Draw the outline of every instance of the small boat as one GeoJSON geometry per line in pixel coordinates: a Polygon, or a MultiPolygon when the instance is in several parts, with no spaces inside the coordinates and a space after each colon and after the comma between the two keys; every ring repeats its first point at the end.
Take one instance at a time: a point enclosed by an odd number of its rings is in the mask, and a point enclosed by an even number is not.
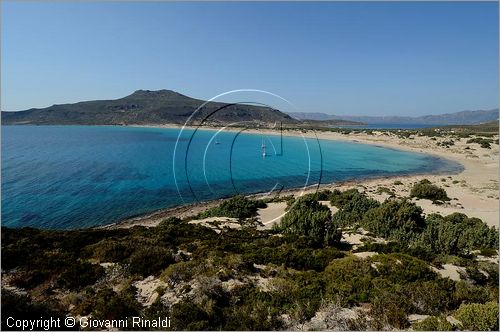
{"type": "Polygon", "coordinates": [[[221,144],[217,139],[215,142],[215,145],[217,145],[221,144]]]}
{"type": "Polygon", "coordinates": [[[262,157],[266,157],[267,155],[266,150],[266,146],[264,140],[264,138],[262,138],[262,147],[261,145],[262,151],[262,157]]]}

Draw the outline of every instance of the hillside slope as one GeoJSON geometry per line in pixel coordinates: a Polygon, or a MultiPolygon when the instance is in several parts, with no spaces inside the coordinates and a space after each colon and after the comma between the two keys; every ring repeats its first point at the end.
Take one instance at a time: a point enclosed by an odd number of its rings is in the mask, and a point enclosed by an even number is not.
{"type": "MultiPolygon", "coordinates": [[[[43,124],[52,125],[57,124],[66,125],[70,124],[87,125],[116,125],[139,124],[184,124],[197,108],[202,105],[205,101],[192,98],[170,90],[151,91],[147,90],[139,90],[126,97],[114,100],[105,100],[87,101],[70,104],[55,105],[44,108],[13,112],[2,112],[2,124],[43,124]]],[[[241,104],[231,104],[210,102],[193,116],[194,124],[205,120],[209,123],[225,124],[242,121],[247,121],[257,124],[265,124],[279,122],[295,124],[299,122],[288,115],[271,108],[241,104]]]]}

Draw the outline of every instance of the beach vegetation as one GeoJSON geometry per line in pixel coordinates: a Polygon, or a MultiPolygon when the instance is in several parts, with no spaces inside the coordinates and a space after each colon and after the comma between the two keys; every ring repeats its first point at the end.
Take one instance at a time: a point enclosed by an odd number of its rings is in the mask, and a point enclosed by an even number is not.
{"type": "Polygon", "coordinates": [[[395,192],[387,187],[382,186],[377,188],[377,194],[386,194],[392,197],[395,197],[395,192]]]}
{"type": "Polygon", "coordinates": [[[461,305],[454,315],[455,318],[460,321],[461,328],[465,330],[478,331],[497,331],[499,328],[499,306],[497,301],[492,301],[483,304],[475,303],[461,305]]]}
{"type": "Polygon", "coordinates": [[[459,213],[454,213],[444,217],[438,214],[432,214],[427,217],[425,228],[418,237],[414,240],[412,245],[426,250],[432,253],[454,255],[467,255],[473,250],[487,248],[497,248],[499,235],[498,230],[493,227],[489,227],[478,218],[470,218],[463,214],[459,213]]]}
{"type": "Polygon", "coordinates": [[[445,316],[430,316],[419,322],[412,324],[412,328],[417,331],[453,331],[454,328],[452,324],[447,321],[445,316]]]}
{"type": "Polygon", "coordinates": [[[468,139],[466,143],[468,144],[472,143],[476,143],[480,145],[480,147],[488,149],[491,149],[491,144],[493,144],[496,142],[492,139],[481,137],[475,137],[475,138],[468,139]]]}
{"type": "Polygon", "coordinates": [[[258,199],[251,199],[241,195],[237,195],[225,201],[218,206],[210,209],[206,211],[199,214],[198,218],[221,217],[236,218],[240,219],[249,218],[255,216],[259,208],[265,208],[267,204],[263,201],[258,199]]]}
{"type": "Polygon", "coordinates": [[[427,179],[423,179],[414,185],[411,190],[410,195],[411,197],[415,197],[421,199],[428,199],[434,202],[441,201],[448,201],[450,200],[445,190],[433,184],[427,179]]]}
{"type": "MultiPolygon", "coordinates": [[[[432,215],[424,216],[420,207],[407,199],[390,198],[381,203],[356,190],[339,191],[333,190],[304,196],[293,201],[279,226],[271,230],[247,229],[222,229],[218,232],[198,224],[189,223],[190,219],[167,218],[152,228],[138,226],[120,229],[94,229],[71,231],[52,231],[2,228],[2,258],[5,282],[27,295],[21,295],[2,289],[2,320],[6,313],[15,317],[45,317],[49,315],[89,315],[101,319],[108,319],[141,316],[151,319],[170,316],[173,330],[264,330],[293,329],[310,323],[312,318],[331,304],[339,310],[361,308],[353,318],[343,322],[345,328],[386,329],[450,329],[442,317],[452,314],[462,325],[453,328],[481,329],[498,327],[492,319],[496,307],[489,303],[498,299],[498,264],[475,260],[475,250],[493,250],[498,247],[498,231],[485,225],[481,220],[457,213],[448,216],[432,215]],[[358,227],[365,229],[364,236],[372,238],[355,248],[341,241],[341,230],[350,231],[358,227]],[[137,281],[151,281],[160,296],[151,304],[142,303],[137,281]],[[432,269],[446,263],[459,266],[464,278],[457,281],[442,277],[432,269]],[[408,319],[409,314],[431,315],[429,319],[411,325],[408,319]],[[329,199],[340,210],[333,215],[328,207],[318,202],[329,199]],[[374,251],[374,256],[359,258],[352,253],[374,251]],[[373,237],[382,237],[385,241],[375,241],[373,237]]],[[[242,207],[243,212],[253,204],[239,198],[232,205],[242,207]]]]}
{"type": "Polygon", "coordinates": [[[332,215],[330,209],[326,206],[320,203],[312,196],[303,196],[295,201],[295,202],[287,212],[278,225],[274,226],[276,231],[305,237],[313,246],[332,245],[339,242],[341,237],[341,233],[334,224],[332,220],[332,215]]]}

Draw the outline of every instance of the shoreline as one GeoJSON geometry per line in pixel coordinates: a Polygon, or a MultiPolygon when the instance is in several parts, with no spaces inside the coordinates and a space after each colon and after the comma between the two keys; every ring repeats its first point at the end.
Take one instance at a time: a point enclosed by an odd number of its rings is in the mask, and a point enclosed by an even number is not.
{"type": "MultiPolygon", "coordinates": [[[[319,189],[329,189],[370,188],[364,190],[371,191],[376,187],[392,186],[401,195],[408,194],[412,184],[424,178],[428,179],[432,182],[445,185],[450,197],[454,199],[454,203],[437,206],[426,200],[420,200],[418,204],[424,209],[424,213],[438,213],[445,215],[455,212],[460,212],[472,217],[478,217],[490,226],[499,228],[498,221],[499,206],[498,201],[498,145],[493,145],[491,150],[485,151],[481,148],[477,147],[466,149],[465,143],[458,139],[457,144],[448,149],[435,144],[449,138],[441,137],[434,140],[426,136],[417,136],[409,138],[401,138],[392,132],[372,130],[373,134],[353,132],[346,134],[331,131],[325,132],[317,132],[311,129],[306,130],[294,129],[283,129],[283,136],[312,138],[365,144],[398,150],[424,154],[454,162],[463,167],[457,172],[427,172],[419,174],[373,177],[320,185],[319,189]],[[394,183],[398,181],[403,182],[405,188],[395,188],[394,183]],[[446,177],[455,179],[446,182],[446,177]]],[[[94,227],[107,229],[126,228],[137,226],[154,227],[162,220],[171,216],[176,216],[182,218],[193,216],[225,200],[225,198],[204,202],[200,202],[158,210],[145,214],[123,219],[111,224],[94,227]]],[[[187,127],[176,125],[131,125],[125,127],[194,129],[218,131],[223,127],[187,127]]],[[[279,135],[279,130],[264,128],[258,129],[252,128],[243,130],[249,134],[256,134],[279,135]]],[[[301,192],[308,193],[315,189],[296,188],[283,191],[281,195],[296,195],[301,192]]],[[[370,196],[379,200],[387,198],[370,192],[370,196]]],[[[241,128],[226,128],[227,131],[241,131],[241,128]]],[[[260,197],[262,193],[247,195],[249,197],[260,197]]]]}

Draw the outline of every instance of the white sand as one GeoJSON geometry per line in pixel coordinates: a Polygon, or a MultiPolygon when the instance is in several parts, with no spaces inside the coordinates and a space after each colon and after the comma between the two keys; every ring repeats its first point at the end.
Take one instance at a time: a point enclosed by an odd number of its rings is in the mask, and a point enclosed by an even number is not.
{"type": "Polygon", "coordinates": [[[330,201],[319,201],[319,203],[324,205],[328,207],[330,210],[332,214],[332,215],[336,213],[339,209],[336,207],[332,205],[330,201]]]}
{"type": "Polygon", "coordinates": [[[366,258],[374,256],[378,254],[377,252],[359,252],[352,254],[356,256],[359,258],[366,258]]]}
{"type": "Polygon", "coordinates": [[[189,221],[190,224],[198,224],[209,228],[214,229],[215,232],[219,233],[221,232],[221,228],[223,228],[227,227],[237,229],[241,227],[241,225],[236,221],[239,221],[235,218],[219,217],[210,217],[208,218],[207,218],[196,220],[189,221]]]}
{"type": "Polygon", "coordinates": [[[158,278],[156,278],[153,276],[149,276],[143,280],[135,282],[133,285],[137,288],[137,293],[136,297],[139,302],[144,306],[150,306],[156,300],[159,295],[155,290],[159,287],[166,287],[166,284],[158,278]]]}
{"type": "Polygon", "coordinates": [[[286,206],[287,206],[286,202],[277,202],[275,203],[268,203],[266,208],[260,209],[258,211],[258,218],[263,225],[262,229],[270,229],[273,224],[280,222],[285,213],[286,206]]]}
{"type": "Polygon", "coordinates": [[[434,267],[432,267],[433,270],[438,273],[444,278],[448,278],[455,281],[459,281],[461,279],[460,276],[460,272],[465,272],[465,269],[461,267],[451,264],[443,264],[442,269],[438,269],[434,267]]]}

